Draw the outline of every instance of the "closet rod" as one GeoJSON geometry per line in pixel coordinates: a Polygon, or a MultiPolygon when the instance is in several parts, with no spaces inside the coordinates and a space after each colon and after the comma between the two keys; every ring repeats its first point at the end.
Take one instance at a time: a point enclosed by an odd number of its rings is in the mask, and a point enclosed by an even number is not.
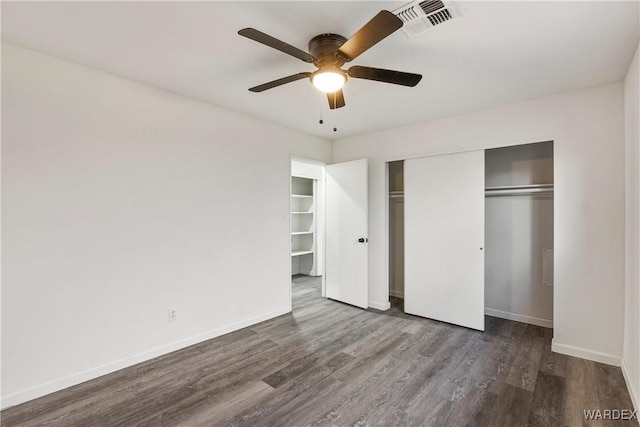
{"type": "Polygon", "coordinates": [[[489,187],[485,188],[485,196],[505,196],[514,195],[512,196],[521,195],[536,195],[553,194],[553,184],[538,184],[536,185],[505,186],[495,187],[489,187]]]}
{"type": "MultiPolygon", "coordinates": [[[[553,184],[537,184],[535,185],[503,186],[495,187],[489,187],[485,188],[485,195],[488,196],[516,195],[537,194],[553,194],[553,184]]],[[[390,198],[400,198],[404,197],[404,191],[392,191],[388,193],[390,198]]]]}

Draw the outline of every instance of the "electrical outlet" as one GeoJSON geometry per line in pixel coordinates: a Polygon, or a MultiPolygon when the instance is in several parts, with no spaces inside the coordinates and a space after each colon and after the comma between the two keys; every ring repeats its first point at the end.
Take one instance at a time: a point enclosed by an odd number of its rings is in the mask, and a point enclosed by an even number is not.
{"type": "Polygon", "coordinates": [[[176,320],[177,316],[177,313],[175,309],[171,309],[171,307],[168,311],[168,321],[172,321],[176,320]]]}

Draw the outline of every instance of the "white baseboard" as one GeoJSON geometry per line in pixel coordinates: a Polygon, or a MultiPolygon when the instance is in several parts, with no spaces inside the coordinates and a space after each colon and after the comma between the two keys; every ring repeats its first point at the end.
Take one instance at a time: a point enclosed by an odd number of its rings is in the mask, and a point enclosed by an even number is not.
{"type": "MultiPolygon", "coordinates": [[[[623,357],[621,360],[621,368],[625,382],[626,382],[627,388],[635,410],[640,410],[640,403],[638,400],[638,392],[634,389],[633,384],[630,377],[629,378],[628,367],[626,361],[623,357]]],[[[640,420],[639,423],[640,425],[640,420]]]]}
{"type": "Polygon", "coordinates": [[[490,316],[531,324],[548,328],[553,328],[553,322],[552,320],[523,315],[514,313],[508,312],[487,308],[485,308],[485,314],[490,316]]]}
{"type": "Polygon", "coordinates": [[[553,338],[551,349],[555,352],[567,355],[581,358],[619,367],[621,366],[621,360],[620,356],[595,351],[569,345],[559,343],[553,338]]]}
{"type": "Polygon", "coordinates": [[[404,298],[404,293],[402,290],[398,290],[392,289],[389,292],[390,296],[392,296],[405,299],[404,298]]]}
{"type": "Polygon", "coordinates": [[[384,311],[390,309],[391,306],[389,301],[388,301],[384,303],[373,301],[369,300],[371,301],[368,301],[368,306],[375,309],[384,311]]]}
{"type": "Polygon", "coordinates": [[[5,409],[66,388],[134,365],[207,340],[232,332],[290,312],[290,307],[282,309],[238,322],[191,337],[128,357],[83,371],[79,372],[18,392],[3,396],[0,400],[0,408],[5,409]]]}

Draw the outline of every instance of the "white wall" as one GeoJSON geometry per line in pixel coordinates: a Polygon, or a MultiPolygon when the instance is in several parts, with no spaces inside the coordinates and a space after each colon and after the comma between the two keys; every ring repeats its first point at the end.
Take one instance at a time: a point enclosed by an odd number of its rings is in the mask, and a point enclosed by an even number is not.
{"type": "Polygon", "coordinates": [[[6,407],[149,358],[290,311],[289,242],[289,175],[291,154],[328,162],[331,153],[329,142],[111,75],[2,43],[2,206],[2,405],[6,407]],[[168,308],[176,308],[178,319],[168,323],[168,308]]]}
{"type": "Polygon", "coordinates": [[[626,170],[626,263],[625,322],[624,347],[622,368],[636,409],[640,409],[640,343],[640,174],[640,125],[639,121],[640,113],[639,101],[640,95],[640,82],[639,50],[637,49],[626,76],[624,83],[626,170]]]}
{"type": "MultiPolygon", "coordinates": [[[[553,195],[529,195],[518,196],[494,196],[485,198],[485,308],[486,314],[548,327],[552,327],[553,311],[553,287],[543,286],[543,249],[553,249],[553,195]]],[[[548,142],[487,150],[485,154],[485,187],[553,183],[553,144],[548,142]]]]}
{"type": "Polygon", "coordinates": [[[624,298],[624,137],[623,84],[615,83],[602,86],[459,115],[332,142],[333,162],[369,158],[369,296],[376,304],[385,305],[388,299],[388,237],[387,200],[385,192],[385,161],[444,153],[554,140],[555,188],[555,229],[554,350],[618,365],[622,353],[624,298]]]}

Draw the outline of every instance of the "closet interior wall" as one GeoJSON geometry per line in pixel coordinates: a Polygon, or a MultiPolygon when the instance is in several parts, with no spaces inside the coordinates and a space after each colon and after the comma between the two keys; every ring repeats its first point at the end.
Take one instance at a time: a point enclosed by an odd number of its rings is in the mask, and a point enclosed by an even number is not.
{"type": "Polygon", "coordinates": [[[389,295],[400,298],[404,298],[404,161],[388,162],[389,192],[389,283],[389,295]]]}
{"type": "MultiPolygon", "coordinates": [[[[553,192],[539,193],[529,193],[525,191],[521,194],[503,194],[491,196],[486,191],[485,207],[485,314],[551,327],[553,316],[553,289],[552,285],[554,229],[553,219],[554,205],[553,192]]],[[[485,186],[489,188],[553,184],[553,141],[487,150],[485,154],[485,186]]]]}

